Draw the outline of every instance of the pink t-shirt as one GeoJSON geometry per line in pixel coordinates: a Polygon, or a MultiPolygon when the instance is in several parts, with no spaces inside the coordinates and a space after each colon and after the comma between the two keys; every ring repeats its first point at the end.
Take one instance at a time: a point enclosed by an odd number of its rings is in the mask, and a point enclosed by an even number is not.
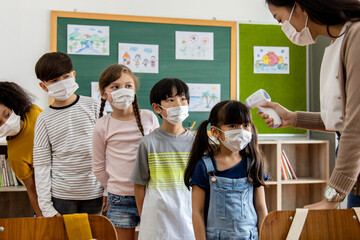
{"type": "MultiPolygon", "coordinates": [[[[135,162],[139,144],[142,135],[135,119],[128,121],[123,121],[115,119],[109,114],[99,119],[95,126],[92,139],[92,149],[93,171],[94,174],[104,188],[110,193],[125,196],[134,196],[134,184],[129,181],[130,176],[135,162]]],[[[141,119],[145,136],[155,129],[159,127],[158,119],[152,111],[143,109],[141,111],[141,119]]]]}

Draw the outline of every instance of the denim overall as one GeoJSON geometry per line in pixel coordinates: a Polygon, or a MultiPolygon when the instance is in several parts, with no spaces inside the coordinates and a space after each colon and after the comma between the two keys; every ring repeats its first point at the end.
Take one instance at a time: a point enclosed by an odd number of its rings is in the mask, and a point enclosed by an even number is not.
{"type": "MultiPolygon", "coordinates": [[[[258,239],[257,216],[253,201],[253,186],[248,181],[247,177],[237,179],[233,179],[216,176],[214,174],[214,166],[210,158],[208,157],[203,159],[209,176],[210,190],[210,198],[208,216],[206,228],[206,239],[215,240],[225,239],[248,240],[258,239]]],[[[247,160],[247,167],[248,169],[251,161],[249,157],[247,160]]]]}

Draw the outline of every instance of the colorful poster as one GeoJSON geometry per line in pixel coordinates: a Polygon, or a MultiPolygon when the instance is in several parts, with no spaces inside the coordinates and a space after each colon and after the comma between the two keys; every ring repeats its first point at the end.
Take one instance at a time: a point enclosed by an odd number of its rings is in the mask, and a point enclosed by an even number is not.
{"type": "Polygon", "coordinates": [[[189,90],[190,96],[190,100],[189,111],[196,112],[210,112],[211,108],[221,100],[221,84],[200,84],[188,83],[189,90]]]}
{"type": "Polygon", "coordinates": [[[271,74],[289,74],[289,47],[279,47],[259,46],[254,46],[254,73],[271,74]]]}
{"type": "Polygon", "coordinates": [[[123,64],[129,67],[133,72],[142,73],[159,73],[159,45],[134,44],[130,43],[119,43],[118,46],[119,55],[118,56],[118,63],[123,64]]]}
{"type": "MultiPolygon", "coordinates": [[[[91,97],[98,100],[99,101],[101,101],[101,94],[99,89],[98,82],[91,82],[91,97]]],[[[113,111],[109,102],[107,101],[106,100],[105,109],[104,107],[104,112],[111,112],[113,111]]]]}
{"type": "Polygon", "coordinates": [[[175,35],[176,43],[176,59],[195,60],[214,60],[214,36],[213,32],[190,32],[176,31],[175,35]]]}
{"type": "Polygon", "coordinates": [[[109,55],[109,26],[99,26],[77,25],[73,25],[69,24],[67,27],[67,54],[94,55],[109,55]]]}

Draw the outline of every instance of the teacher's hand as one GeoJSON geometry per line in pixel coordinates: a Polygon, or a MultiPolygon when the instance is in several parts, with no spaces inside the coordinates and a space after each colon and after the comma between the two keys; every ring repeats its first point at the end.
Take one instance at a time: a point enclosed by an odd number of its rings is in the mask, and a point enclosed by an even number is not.
{"type": "MultiPolygon", "coordinates": [[[[273,108],[277,114],[278,114],[282,121],[282,124],[278,127],[292,127],[295,125],[296,121],[296,113],[289,110],[279,104],[275,102],[266,102],[262,104],[259,105],[262,107],[269,108],[273,108]]],[[[264,119],[268,127],[272,128],[274,124],[274,120],[271,118],[269,118],[269,115],[258,111],[257,114],[260,114],[262,119],[264,119]]]]}

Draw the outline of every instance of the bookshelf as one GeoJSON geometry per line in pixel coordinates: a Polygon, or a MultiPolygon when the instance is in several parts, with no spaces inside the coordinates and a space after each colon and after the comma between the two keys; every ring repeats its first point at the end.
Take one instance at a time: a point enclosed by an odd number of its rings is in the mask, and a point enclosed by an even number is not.
{"type": "MultiPolygon", "coordinates": [[[[0,218],[6,218],[27,217],[33,217],[34,213],[29,199],[27,193],[25,186],[12,186],[8,187],[0,187],[0,218]]],[[[0,154],[6,154],[7,148],[6,141],[0,138],[0,154]]]]}
{"type": "Polygon", "coordinates": [[[259,145],[266,157],[269,165],[270,180],[267,182],[268,188],[265,188],[267,206],[269,212],[277,210],[289,210],[301,207],[305,205],[319,201],[323,199],[323,191],[329,178],[329,142],[326,140],[320,140],[303,139],[299,140],[260,140],[259,145]],[[297,179],[285,180],[282,178],[281,165],[281,156],[282,150],[285,150],[287,157],[297,176],[297,179]]]}

